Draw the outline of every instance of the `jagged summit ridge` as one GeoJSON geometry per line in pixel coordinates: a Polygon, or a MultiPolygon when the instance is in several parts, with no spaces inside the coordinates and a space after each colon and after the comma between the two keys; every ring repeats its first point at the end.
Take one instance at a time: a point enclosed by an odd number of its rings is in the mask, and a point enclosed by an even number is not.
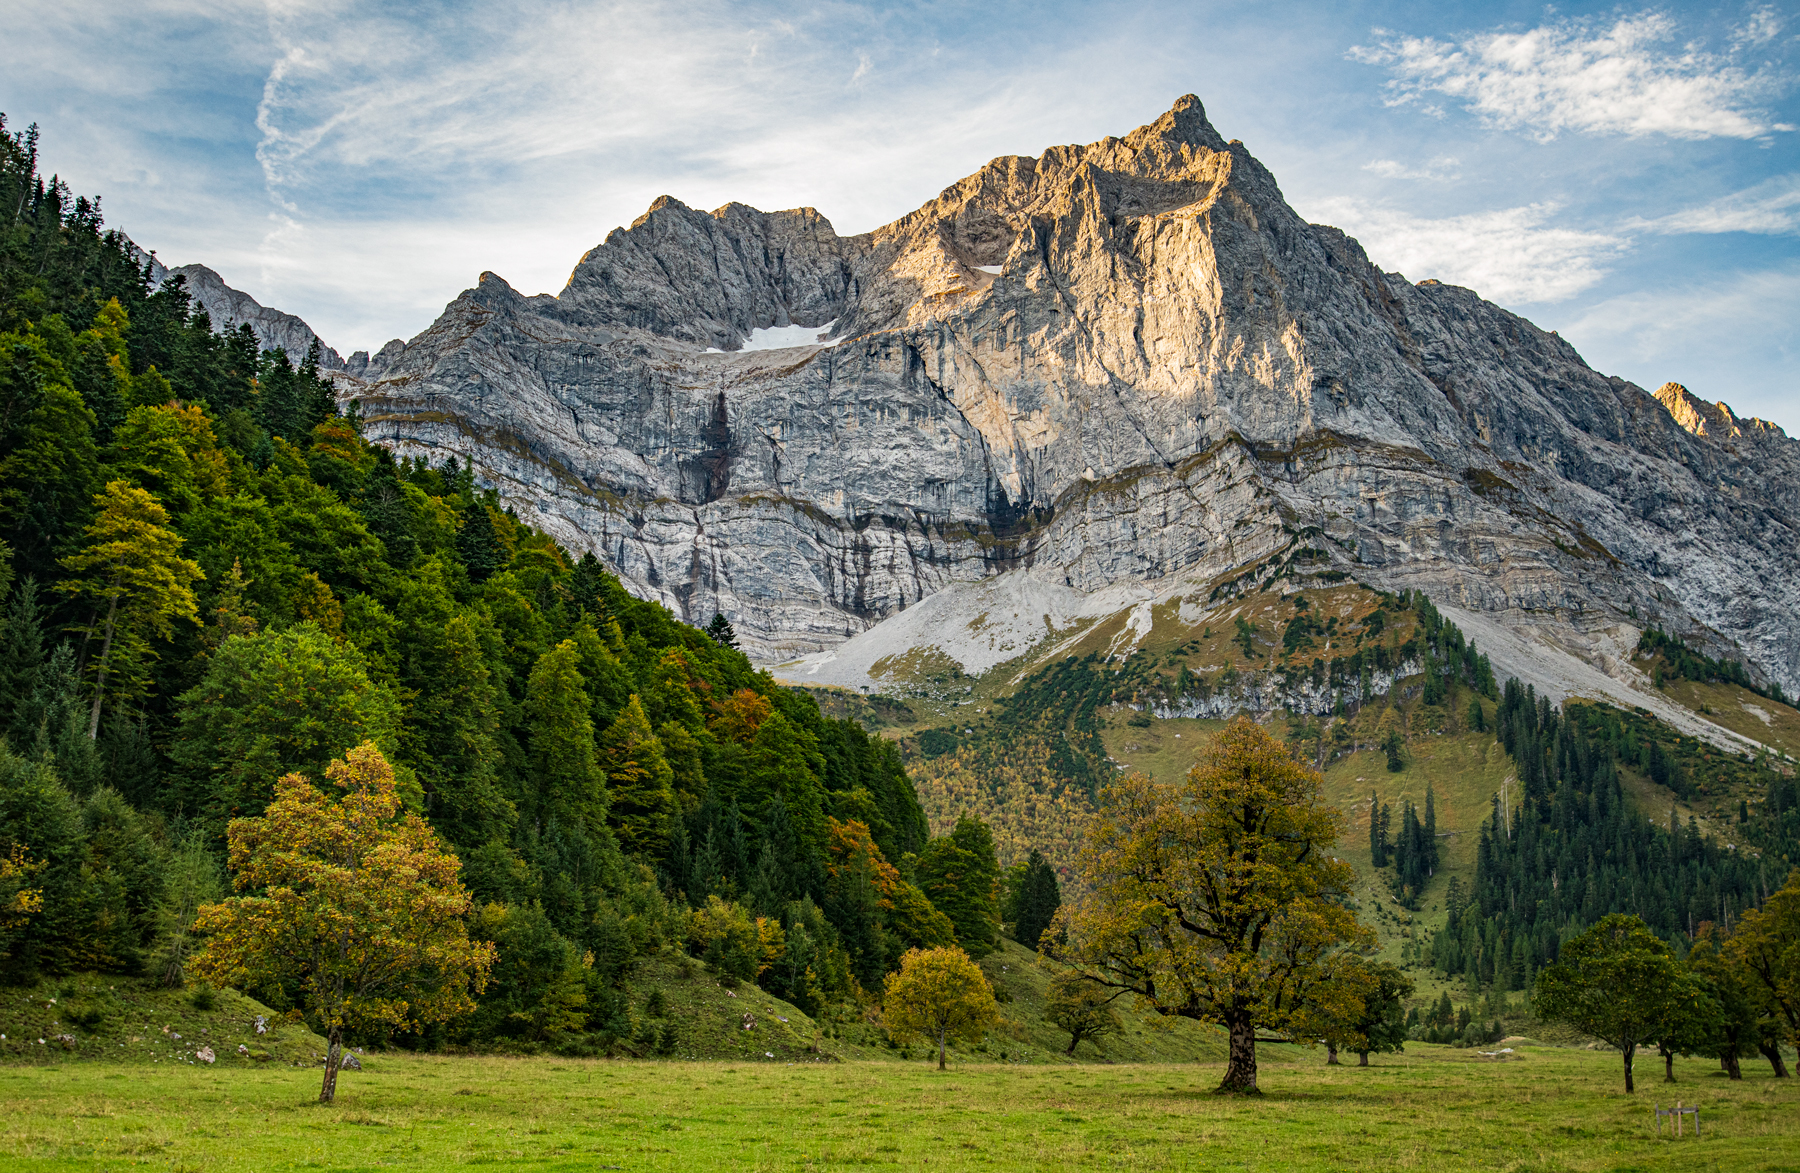
{"type": "Polygon", "coordinates": [[[1696,433],[1641,388],[1594,373],[1566,342],[1460,288],[1383,273],[1339,230],[1304,223],[1242,143],[1224,141],[1190,97],[1125,137],[996,159],[914,212],[872,232],[843,238],[812,208],[769,213],[734,204],[706,213],[669,198],[586,254],[559,296],[524,298],[496,277],[463,294],[360,395],[371,435],[434,460],[455,452],[573,548],[596,550],[636,589],[703,623],[720,609],[761,655],[821,651],[938,591],[1016,571],[1087,594],[1124,583],[1217,582],[1303,549],[1322,552],[1309,568],[1427,592],[1602,658],[1650,617],[1744,653],[1789,689],[1800,684],[1800,596],[1793,582],[1800,459],[1786,438],[1763,430],[1755,458],[1711,429],[1696,433]],[[831,329],[830,345],[740,350],[754,331],[793,325],[831,329]]]}

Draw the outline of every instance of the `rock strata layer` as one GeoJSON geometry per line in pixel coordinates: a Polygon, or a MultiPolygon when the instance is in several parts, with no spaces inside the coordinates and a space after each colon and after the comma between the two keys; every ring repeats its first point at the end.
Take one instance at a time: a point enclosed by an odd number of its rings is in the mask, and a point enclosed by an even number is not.
{"type": "Polygon", "coordinates": [[[1746,658],[1754,673],[1800,690],[1800,449],[1778,429],[1666,387],[1656,395],[1591,370],[1568,343],[1464,289],[1383,272],[1340,230],[1303,222],[1242,143],[1224,141],[1192,96],[1126,137],[995,160],[910,215],[871,233],[841,238],[814,209],[767,213],[736,204],[705,213],[667,197],[581,258],[561,295],[525,297],[489,272],[430,328],[339,385],[361,401],[370,437],[435,461],[454,454],[574,550],[594,550],[634,589],[700,624],[721,610],[756,654],[776,659],[828,648],[943,589],[1018,569],[1077,592],[1180,576],[1223,584],[1249,573],[1343,574],[1493,615],[1592,659],[1618,655],[1652,619],[1746,658]]]}

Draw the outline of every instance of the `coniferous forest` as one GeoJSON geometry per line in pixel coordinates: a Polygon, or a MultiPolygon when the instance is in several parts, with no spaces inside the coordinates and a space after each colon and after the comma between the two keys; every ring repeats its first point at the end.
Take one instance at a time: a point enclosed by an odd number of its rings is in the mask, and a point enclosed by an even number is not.
{"type": "MultiPolygon", "coordinates": [[[[180,978],[196,907],[225,894],[224,835],[230,819],[260,815],[283,773],[322,777],[329,761],[371,741],[394,767],[403,797],[453,849],[480,910],[472,928],[497,946],[496,969],[476,1012],[417,1042],[576,1039],[598,1046],[630,1033],[629,975],[635,958],[673,943],[808,1010],[881,982],[907,948],[959,944],[977,956],[997,938],[999,873],[991,834],[972,819],[934,842],[895,748],[753,669],[722,618],[704,632],[631,595],[589,555],[577,561],[482,491],[457,461],[399,460],[362,438],[355,412],[342,413],[313,356],[260,351],[248,327],[220,334],[175,278],[153,289],[146,258],[104,224],[99,203],[38,174],[36,129],[0,137],[0,566],[0,731],[0,884],[41,893],[41,908],[0,928],[0,979],[93,970],[180,978]]],[[[294,1005],[295,990],[250,990],[278,1010],[294,1005]]]]}

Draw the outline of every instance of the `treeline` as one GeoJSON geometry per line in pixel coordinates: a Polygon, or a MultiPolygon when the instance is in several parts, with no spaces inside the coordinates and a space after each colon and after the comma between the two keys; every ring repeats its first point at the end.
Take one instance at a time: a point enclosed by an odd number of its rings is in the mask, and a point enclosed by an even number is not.
{"type": "MultiPolygon", "coordinates": [[[[639,1033],[628,979],[636,957],[677,945],[807,1008],[879,986],[906,947],[959,943],[976,955],[993,946],[1005,890],[989,830],[973,819],[934,841],[896,749],[753,669],[722,620],[706,633],[631,595],[589,555],[577,562],[475,485],[469,468],[400,459],[365,441],[311,361],[258,353],[247,331],[221,337],[176,281],[155,290],[127,241],[103,228],[98,205],[36,175],[35,131],[0,135],[0,207],[17,210],[0,243],[0,727],[1,979],[91,969],[180,976],[195,907],[223,892],[222,837],[231,818],[260,815],[284,772],[320,778],[331,759],[370,741],[395,765],[402,793],[461,857],[463,879],[484,906],[475,927],[500,947],[495,979],[476,1014],[437,1038],[617,1041],[639,1033]]],[[[254,991],[284,1009],[295,990],[254,991]]]]}
{"type": "Polygon", "coordinates": [[[1754,685],[1741,661],[1730,659],[1713,659],[1688,647],[1682,640],[1670,636],[1659,627],[1654,626],[1644,630],[1636,647],[1636,655],[1647,658],[1662,657],[1666,666],[1657,666],[1653,671],[1654,682],[1660,689],[1668,676],[1700,683],[1723,683],[1734,684],[1754,693],[1784,704],[1789,702],[1778,682],[1773,682],[1766,688],[1754,685]]]}

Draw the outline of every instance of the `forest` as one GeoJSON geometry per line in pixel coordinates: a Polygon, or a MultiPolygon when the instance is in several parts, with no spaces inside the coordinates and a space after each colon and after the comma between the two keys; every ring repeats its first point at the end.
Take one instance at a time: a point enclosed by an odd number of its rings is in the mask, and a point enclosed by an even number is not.
{"type": "MultiPolygon", "coordinates": [[[[401,460],[363,439],[354,407],[342,412],[313,355],[260,351],[248,327],[220,334],[175,278],[153,289],[146,256],[104,224],[99,203],[38,174],[36,129],[8,130],[0,119],[0,206],[13,210],[0,245],[0,901],[0,981],[91,970],[182,979],[197,908],[225,894],[224,843],[231,820],[260,816],[284,773],[318,778],[351,748],[372,742],[393,767],[400,793],[454,851],[479,909],[471,928],[498,948],[493,978],[473,1014],[401,1045],[516,1039],[593,1049],[635,1034],[628,978],[635,958],[673,943],[808,1010],[880,984],[907,948],[958,944],[977,957],[996,941],[1004,883],[988,828],[971,819],[933,840],[896,749],[751,667],[722,618],[705,631],[677,622],[665,607],[631,597],[589,554],[578,561],[504,507],[455,460],[401,460]]],[[[295,989],[249,990],[278,1011],[295,1006],[295,989]]]]}

